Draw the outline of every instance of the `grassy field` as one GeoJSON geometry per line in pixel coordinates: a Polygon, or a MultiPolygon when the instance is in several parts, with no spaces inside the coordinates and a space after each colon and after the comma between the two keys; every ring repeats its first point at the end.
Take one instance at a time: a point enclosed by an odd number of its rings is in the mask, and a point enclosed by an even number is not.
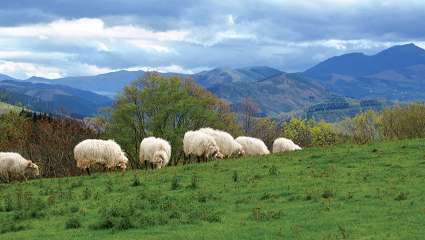
{"type": "Polygon", "coordinates": [[[0,184],[0,239],[91,239],[279,239],[422,239],[425,235],[425,139],[388,142],[363,146],[348,145],[325,148],[313,148],[293,153],[263,157],[253,157],[166,168],[162,170],[139,170],[129,171],[123,176],[119,173],[98,173],[91,176],[56,179],[40,179],[24,183],[0,184]]]}

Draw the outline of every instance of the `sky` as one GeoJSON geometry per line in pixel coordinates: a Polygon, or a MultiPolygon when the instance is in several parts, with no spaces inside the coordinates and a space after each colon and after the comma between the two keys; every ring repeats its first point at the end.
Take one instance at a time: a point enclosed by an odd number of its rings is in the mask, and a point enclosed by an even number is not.
{"type": "Polygon", "coordinates": [[[333,56],[351,52],[361,52],[372,54],[394,45],[412,42],[425,48],[425,0],[261,0],[233,0],[229,1],[215,0],[83,0],[5,0],[0,2],[0,73],[22,79],[34,76],[50,78],[99,74],[119,70],[153,70],[165,72],[193,73],[218,67],[270,66],[288,72],[303,71],[317,63],[333,56]]]}

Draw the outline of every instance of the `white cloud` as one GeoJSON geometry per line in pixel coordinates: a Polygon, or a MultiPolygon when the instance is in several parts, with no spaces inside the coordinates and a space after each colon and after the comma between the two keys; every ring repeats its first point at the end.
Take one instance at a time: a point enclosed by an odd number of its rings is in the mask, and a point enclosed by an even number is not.
{"type": "Polygon", "coordinates": [[[44,66],[30,63],[5,61],[0,60],[0,72],[9,76],[17,78],[27,78],[33,76],[38,76],[48,78],[59,78],[63,76],[59,68],[51,67],[44,66]]]}
{"type": "Polygon", "coordinates": [[[167,72],[177,73],[186,74],[192,74],[211,69],[210,67],[200,67],[188,69],[178,65],[174,64],[167,66],[150,67],[144,66],[140,66],[128,68],[125,70],[132,71],[139,71],[137,70],[148,71],[167,72]]]}

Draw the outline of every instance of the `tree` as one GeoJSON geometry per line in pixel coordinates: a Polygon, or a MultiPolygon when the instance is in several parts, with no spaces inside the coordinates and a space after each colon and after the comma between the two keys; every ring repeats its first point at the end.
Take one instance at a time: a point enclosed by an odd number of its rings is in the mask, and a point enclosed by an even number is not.
{"type": "Polygon", "coordinates": [[[119,142],[126,152],[129,153],[130,164],[134,167],[139,166],[138,156],[139,146],[142,139],[149,136],[154,136],[166,139],[170,142],[173,148],[173,156],[172,161],[175,165],[182,150],[182,141],[184,133],[189,130],[197,129],[203,127],[212,127],[225,130],[238,131],[234,115],[228,111],[228,105],[194,83],[189,79],[181,79],[177,77],[163,77],[156,73],[148,73],[145,77],[137,80],[130,85],[126,87],[110,111],[110,117],[107,129],[107,135],[119,142]]]}
{"type": "Polygon", "coordinates": [[[253,120],[252,126],[252,130],[250,134],[250,136],[262,139],[269,148],[272,147],[273,141],[277,138],[279,137],[280,133],[279,128],[277,124],[273,119],[269,118],[257,118],[253,120]]]}
{"type": "Polygon", "coordinates": [[[245,134],[249,134],[251,132],[252,128],[253,119],[260,111],[259,106],[254,102],[253,102],[251,98],[247,97],[246,97],[244,98],[243,98],[239,105],[239,108],[238,112],[240,113],[242,122],[242,127],[245,134]]]}

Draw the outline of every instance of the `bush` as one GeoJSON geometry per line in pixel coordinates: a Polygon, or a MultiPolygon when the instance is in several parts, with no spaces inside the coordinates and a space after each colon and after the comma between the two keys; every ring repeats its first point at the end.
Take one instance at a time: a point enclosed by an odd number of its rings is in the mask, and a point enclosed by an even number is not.
{"type": "Polygon", "coordinates": [[[317,146],[323,146],[332,145],[336,143],[336,134],[331,124],[321,121],[313,127],[311,129],[312,145],[317,146]]]}
{"type": "Polygon", "coordinates": [[[310,128],[307,123],[303,120],[296,118],[292,118],[290,121],[285,124],[284,123],[283,131],[283,135],[287,138],[291,139],[295,143],[302,146],[310,146],[311,144],[312,138],[310,128]]]}

